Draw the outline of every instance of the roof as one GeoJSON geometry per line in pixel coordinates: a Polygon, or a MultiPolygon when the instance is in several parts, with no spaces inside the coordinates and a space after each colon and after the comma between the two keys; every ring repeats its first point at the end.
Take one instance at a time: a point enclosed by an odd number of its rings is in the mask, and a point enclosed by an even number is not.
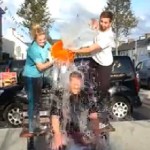
{"type": "MultiPolygon", "coordinates": [[[[130,50],[134,50],[135,49],[136,41],[132,41],[130,42],[124,43],[119,46],[118,49],[120,51],[130,50]]],[[[137,40],[137,46],[138,48],[146,46],[149,44],[150,44],[150,38],[146,38],[148,39],[137,40]]]]}

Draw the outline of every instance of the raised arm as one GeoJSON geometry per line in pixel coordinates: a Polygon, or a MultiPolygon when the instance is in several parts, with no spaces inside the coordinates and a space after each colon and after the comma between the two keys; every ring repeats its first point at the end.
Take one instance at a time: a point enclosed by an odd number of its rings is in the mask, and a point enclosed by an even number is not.
{"type": "Polygon", "coordinates": [[[51,122],[54,135],[59,134],[60,134],[61,131],[60,126],[60,117],[56,115],[52,115],[51,118],[51,122]]]}
{"type": "Polygon", "coordinates": [[[74,52],[79,53],[86,53],[95,52],[99,52],[104,50],[109,47],[114,47],[114,37],[113,33],[109,35],[106,35],[100,38],[98,36],[96,42],[88,47],[82,48],[77,50],[73,50],[74,52]]]}
{"type": "Polygon", "coordinates": [[[91,46],[83,48],[76,50],[74,50],[74,52],[79,53],[88,53],[96,51],[100,51],[101,49],[101,48],[98,44],[94,43],[96,44],[92,44],[91,46]]]}

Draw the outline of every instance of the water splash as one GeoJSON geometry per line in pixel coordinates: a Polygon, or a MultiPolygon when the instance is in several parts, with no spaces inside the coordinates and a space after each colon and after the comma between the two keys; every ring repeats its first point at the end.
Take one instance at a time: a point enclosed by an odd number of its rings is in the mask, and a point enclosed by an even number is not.
{"type": "Polygon", "coordinates": [[[64,21],[60,22],[57,23],[59,29],[58,29],[61,36],[61,38],[63,42],[64,48],[71,49],[77,49],[83,47],[88,46],[92,44],[94,39],[97,34],[97,31],[92,29],[91,28],[91,20],[92,18],[96,18],[98,16],[96,16],[84,8],[84,7],[77,3],[73,4],[75,5],[70,6],[70,8],[66,10],[62,9],[64,8],[62,6],[61,12],[64,14],[70,14],[65,16],[64,17],[64,21]]]}
{"type": "MultiPolygon", "coordinates": [[[[66,132],[66,128],[67,122],[71,120],[72,116],[73,117],[71,112],[70,109],[69,101],[70,95],[68,87],[69,83],[69,76],[71,72],[76,71],[80,72],[82,73],[84,77],[84,81],[83,88],[86,89],[87,87],[87,95],[89,95],[89,99],[91,99],[90,104],[90,105],[94,104],[92,103],[97,101],[97,99],[96,94],[94,90],[96,84],[95,83],[95,79],[89,75],[89,62],[87,62],[81,61],[80,63],[72,64],[68,66],[67,65],[63,65],[57,66],[59,65],[54,65],[52,71],[52,77],[54,80],[53,84],[52,91],[61,91],[60,94],[61,92],[60,96],[54,92],[54,93],[56,97],[51,97],[51,100],[55,100],[54,99],[58,102],[59,108],[60,106],[62,111],[63,109],[63,114],[64,116],[62,122],[62,127],[63,132],[66,132]]],[[[82,133],[83,133],[88,136],[91,136],[92,139],[91,133],[88,129],[88,123],[87,121],[88,111],[82,110],[80,114],[81,115],[77,114],[78,118],[76,119],[79,120],[79,125],[82,133]]],[[[97,142],[98,144],[106,148],[101,150],[107,150],[108,144],[106,141],[108,140],[102,138],[104,137],[100,136],[98,141],[97,142]]],[[[99,150],[99,147],[96,149],[99,150]]]]}

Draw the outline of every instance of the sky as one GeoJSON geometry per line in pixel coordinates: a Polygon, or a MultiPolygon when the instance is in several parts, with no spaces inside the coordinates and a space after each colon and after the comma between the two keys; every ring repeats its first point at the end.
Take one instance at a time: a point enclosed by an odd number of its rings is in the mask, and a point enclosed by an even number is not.
{"type": "MultiPolygon", "coordinates": [[[[69,8],[71,8],[76,6],[76,4],[81,5],[85,9],[90,12],[96,17],[98,17],[98,16],[106,4],[107,0],[86,0],[86,4],[84,0],[48,0],[48,5],[50,13],[52,18],[56,19],[55,23],[53,25],[51,31],[50,29],[50,34],[54,40],[60,38],[60,35],[58,30],[58,26],[60,22],[70,16],[67,15],[69,14],[73,14],[73,10],[69,8]]],[[[20,6],[24,1],[25,0],[0,0],[0,5],[3,9],[6,7],[8,8],[3,16],[3,34],[4,38],[8,33],[8,28],[12,27],[16,28],[17,33],[23,36],[23,38],[27,41],[29,41],[28,30],[21,25],[20,26],[22,19],[17,16],[16,12],[20,6]]],[[[131,6],[134,13],[138,18],[139,20],[138,26],[134,29],[133,28],[132,33],[129,37],[137,38],[140,36],[150,32],[150,21],[149,4],[149,0],[141,0],[143,1],[137,0],[131,0],[132,5],[131,6]]]]}

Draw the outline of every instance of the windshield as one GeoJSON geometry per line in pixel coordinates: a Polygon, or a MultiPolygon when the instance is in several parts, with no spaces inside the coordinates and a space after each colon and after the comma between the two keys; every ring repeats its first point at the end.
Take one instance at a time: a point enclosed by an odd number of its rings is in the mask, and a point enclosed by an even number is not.
{"type": "Polygon", "coordinates": [[[114,60],[112,68],[112,74],[117,74],[121,73],[125,74],[129,76],[130,74],[130,76],[134,75],[134,70],[133,65],[130,59],[131,58],[125,57],[114,57],[114,60]]]}

